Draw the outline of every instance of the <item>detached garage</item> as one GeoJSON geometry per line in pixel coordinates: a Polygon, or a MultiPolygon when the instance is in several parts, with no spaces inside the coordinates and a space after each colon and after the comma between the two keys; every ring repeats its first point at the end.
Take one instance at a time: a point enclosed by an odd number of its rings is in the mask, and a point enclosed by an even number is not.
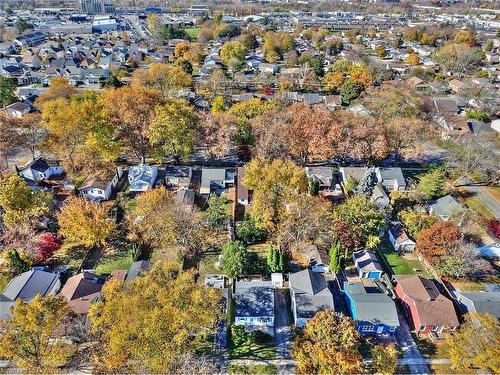
{"type": "Polygon", "coordinates": [[[353,259],[360,278],[369,279],[377,279],[382,277],[384,273],[376,255],[373,251],[369,250],[361,250],[353,253],[353,259]]]}

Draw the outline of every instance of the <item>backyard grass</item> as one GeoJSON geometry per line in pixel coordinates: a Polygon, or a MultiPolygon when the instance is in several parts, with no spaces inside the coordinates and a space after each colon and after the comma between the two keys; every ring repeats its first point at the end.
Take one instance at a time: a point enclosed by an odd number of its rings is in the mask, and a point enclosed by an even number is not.
{"type": "Polygon", "coordinates": [[[109,274],[115,270],[128,270],[133,262],[132,256],[130,251],[122,251],[109,256],[105,256],[101,258],[95,268],[96,273],[100,275],[105,274],[109,274]]]}
{"type": "Polygon", "coordinates": [[[222,271],[218,268],[216,263],[218,262],[219,256],[215,254],[211,254],[209,255],[204,255],[202,259],[199,263],[199,272],[201,276],[204,276],[210,274],[220,274],[222,271]]]}
{"type": "Polygon", "coordinates": [[[89,249],[83,247],[73,243],[65,242],[57,252],[55,252],[51,259],[51,263],[53,263],[56,265],[67,265],[69,273],[75,272],[82,266],[84,261],[86,257],[89,252],[89,249]]]}
{"type": "Polygon", "coordinates": [[[0,276],[0,290],[4,290],[7,285],[12,278],[11,276],[7,274],[1,273],[0,276]]]}
{"type": "Polygon", "coordinates": [[[201,29],[199,28],[186,28],[185,31],[188,35],[190,39],[197,39],[199,34],[200,34],[201,29]]]}
{"type": "Polygon", "coordinates": [[[387,237],[384,237],[381,242],[378,248],[380,252],[383,256],[395,275],[405,275],[420,274],[426,277],[430,276],[421,262],[417,259],[410,259],[394,251],[390,242],[387,237]],[[414,271],[415,268],[418,271],[414,271]]]}

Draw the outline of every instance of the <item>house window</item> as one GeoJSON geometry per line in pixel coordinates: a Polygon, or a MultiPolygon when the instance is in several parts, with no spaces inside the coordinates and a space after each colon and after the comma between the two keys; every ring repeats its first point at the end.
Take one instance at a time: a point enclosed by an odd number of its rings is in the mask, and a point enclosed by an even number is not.
{"type": "Polygon", "coordinates": [[[395,332],[396,328],[397,327],[390,327],[389,330],[389,332],[395,332]]]}
{"type": "Polygon", "coordinates": [[[434,332],[437,332],[440,328],[440,326],[436,325],[435,324],[432,328],[433,333],[434,332]]]}
{"type": "Polygon", "coordinates": [[[424,331],[426,328],[427,327],[423,325],[419,327],[419,331],[424,331]]]}
{"type": "Polygon", "coordinates": [[[364,325],[366,326],[362,326],[361,329],[362,332],[374,332],[374,326],[370,325],[364,325]]]}

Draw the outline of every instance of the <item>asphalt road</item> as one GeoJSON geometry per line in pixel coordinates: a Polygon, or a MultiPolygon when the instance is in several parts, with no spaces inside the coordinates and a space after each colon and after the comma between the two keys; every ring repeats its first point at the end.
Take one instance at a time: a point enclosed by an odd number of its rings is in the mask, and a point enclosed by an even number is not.
{"type": "Polygon", "coordinates": [[[487,207],[496,218],[500,218],[500,202],[495,199],[483,186],[473,185],[465,185],[464,187],[467,191],[473,195],[478,197],[487,207]]]}

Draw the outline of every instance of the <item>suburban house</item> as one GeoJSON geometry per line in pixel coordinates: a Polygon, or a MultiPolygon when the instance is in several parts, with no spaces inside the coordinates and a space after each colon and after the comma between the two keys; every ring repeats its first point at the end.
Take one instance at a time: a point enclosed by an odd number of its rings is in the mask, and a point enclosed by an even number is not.
{"type": "Polygon", "coordinates": [[[386,190],[391,191],[402,191],[406,190],[406,182],[403,175],[401,168],[397,167],[398,168],[376,168],[376,171],[378,182],[382,184],[386,190]]]}
{"type": "Polygon", "coordinates": [[[351,316],[356,322],[356,329],[362,334],[375,334],[380,335],[393,334],[399,326],[399,321],[396,306],[394,302],[389,296],[382,292],[374,285],[368,288],[361,282],[344,282],[344,296],[351,316]]]}
{"type": "Polygon", "coordinates": [[[459,326],[459,322],[453,302],[444,296],[437,288],[434,282],[419,275],[399,275],[393,277],[395,284],[395,292],[401,303],[404,313],[411,322],[417,334],[427,334],[432,333],[436,335],[445,332],[454,330],[459,326]]]}
{"type": "Polygon", "coordinates": [[[202,172],[200,190],[200,195],[208,195],[212,193],[220,194],[227,188],[234,185],[235,179],[235,170],[231,168],[203,168],[202,172]]]}
{"type": "Polygon", "coordinates": [[[51,295],[55,295],[61,286],[59,274],[36,269],[32,269],[13,278],[8,284],[0,295],[0,320],[9,319],[11,316],[10,307],[14,306],[17,299],[22,299],[23,301],[28,303],[38,294],[42,296],[51,295]]]}
{"type": "Polygon", "coordinates": [[[315,245],[310,245],[303,249],[302,252],[307,258],[308,262],[308,266],[313,272],[326,273],[330,272],[329,266],[330,262],[328,254],[325,248],[319,248],[315,245]]]}
{"type": "Polygon", "coordinates": [[[135,166],[131,166],[128,173],[129,189],[133,192],[143,192],[147,191],[152,188],[156,180],[158,173],[158,167],[142,164],[135,166]]]}
{"type": "Polygon", "coordinates": [[[353,253],[353,258],[355,266],[358,272],[359,277],[363,279],[376,279],[381,278],[384,272],[375,253],[370,250],[361,250],[353,253]]]}
{"type": "Polygon", "coordinates": [[[340,167],[339,169],[339,173],[342,178],[343,185],[347,184],[348,180],[352,179],[359,182],[366,174],[368,170],[368,168],[364,167],[340,167]]]}
{"type": "Polygon", "coordinates": [[[249,205],[250,203],[250,192],[248,188],[243,184],[244,172],[244,167],[238,167],[237,170],[237,200],[238,204],[245,205],[249,205]]]}
{"type": "Polygon", "coordinates": [[[64,172],[63,168],[59,166],[58,162],[49,161],[41,157],[40,156],[23,167],[18,169],[19,174],[25,179],[30,181],[37,182],[44,180],[49,180],[54,177],[61,176],[64,172]]]}
{"type": "Polygon", "coordinates": [[[473,313],[490,313],[498,319],[500,319],[500,287],[497,285],[493,285],[493,290],[489,291],[473,292],[464,292],[454,291],[453,294],[464,314],[473,313]]]}
{"type": "Polygon", "coordinates": [[[339,179],[337,174],[334,174],[331,167],[318,167],[305,167],[306,174],[309,180],[314,180],[319,181],[319,189],[322,190],[335,193],[337,195],[342,194],[342,190],[339,179]]]}
{"type": "Polygon", "coordinates": [[[289,282],[291,298],[291,307],[295,325],[299,327],[305,327],[307,320],[313,317],[319,311],[327,309],[334,309],[334,302],[332,293],[330,290],[323,274],[312,272],[309,268],[299,272],[289,275],[289,282]]]}
{"type": "Polygon", "coordinates": [[[20,118],[31,111],[32,107],[28,104],[23,102],[15,102],[15,103],[8,105],[10,106],[5,107],[5,111],[11,116],[15,118],[20,118]]]}
{"type": "Polygon", "coordinates": [[[111,171],[106,175],[102,177],[100,176],[94,177],[87,179],[79,189],[80,195],[84,198],[89,200],[100,201],[104,201],[109,199],[113,193],[123,173],[122,169],[119,167],[115,170],[111,171]]]}
{"type": "Polygon", "coordinates": [[[125,280],[127,282],[132,281],[146,273],[151,267],[151,263],[148,261],[141,260],[143,261],[137,261],[133,262],[128,272],[127,273],[125,280]]]}
{"type": "Polygon", "coordinates": [[[187,166],[177,166],[167,165],[165,169],[165,182],[168,189],[173,190],[185,188],[186,189],[190,187],[191,180],[192,176],[192,168],[187,166]]]}
{"type": "Polygon", "coordinates": [[[487,124],[482,121],[474,120],[470,120],[467,122],[470,132],[476,135],[485,135],[496,136],[496,132],[491,126],[487,124]]]}
{"type": "Polygon", "coordinates": [[[271,281],[236,281],[235,286],[235,291],[233,295],[235,308],[235,324],[244,326],[246,331],[260,330],[272,335],[274,324],[274,292],[271,281]]]}
{"type": "Polygon", "coordinates": [[[415,250],[416,243],[411,239],[409,237],[404,229],[402,223],[396,222],[389,226],[388,231],[388,236],[391,243],[396,252],[407,252],[415,250]]]}
{"type": "Polygon", "coordinates": [[[88,272],[83,272],[69,278],[61,290],[59,294],[67,300],[69,306],[75,314],[82,315],[86,315],[87,314],[91,304],[98,301],[101,295],[101,290],[107,278],[88,272]]]}
{"type": "Polygon", "coordinates": [[[436,215],[440,219],[444,221],[448,221],[451,216],[461,212],[464,210],[457,200],[450,195],[445,196],[438,199],[429,201],[428,203],[430,210],[430,215],[436,215]]]}

